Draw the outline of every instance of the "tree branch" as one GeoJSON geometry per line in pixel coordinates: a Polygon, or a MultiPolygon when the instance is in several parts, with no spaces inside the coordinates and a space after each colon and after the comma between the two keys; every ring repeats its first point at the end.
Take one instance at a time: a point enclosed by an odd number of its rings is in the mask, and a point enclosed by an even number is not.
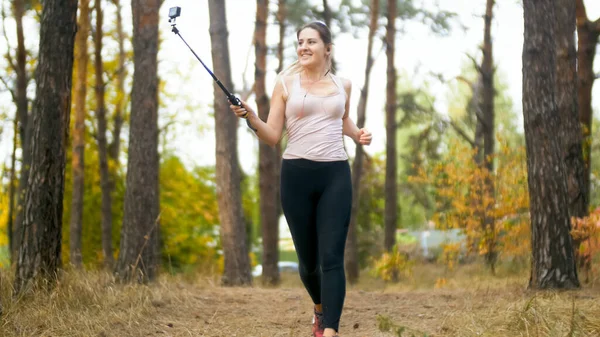
{"type": "Polygon", "coordinates": [[[251,87],[251,88],[248,89],[243,91],[244,92],[240,93],[241,98],[243,101],[247,101],[249,99],[250,95],[254,93],[255,91],[256,83],[253,83],[251,87]]]}
{"type": "Polygon", "coordinates": [[[7,48],[6,57],[12,69],[16,71],[17,68],[13,60],[10,50],[11,49],[8,37],[6,31],[7,33],[7,31],[5,23],[6,18],[6,14],[4,6],[4,1],[3,3],[1,13],[2,20],[2,24],[3,36],[6,42],[7,48]]]}
{"type": "MultiPolygon", "coordinates": [[[[477,101],[479,101],[479,98],[474,96],[479,95],[479,93],[475,87],[476,84],[472,82],[460,75],[455,77],[456,79],[465,83],[469,85],[472,91],[473,99],[477,98],[477,101]]],[[[475,109],[474,113],[477,120],[479,122],[486,127],[487,127],[483,117],[479,112],[480,112],[479,108],[479,104],[475,105],[475,109]]],[[[480,71],[480,76],[483,76],[483,72],[480,71]]]]}
{"type": "Polygon", "coordinates": [[[10,93],[12,97],[14,103],[15,101],[16,103],[16,96],[14,92],[4,77],[0,76],[0,82],[2,82],[6,88],[10,93]]]}
{"type": "Polygon", "coordinates": [[[119,68],[112,72],[109,72],[109,71],[105,69],[104,73],[107,77],[107,80],[105,84],[104,83],[105,86],[109,83],[113,81],[115,77],[123,73],[127,67],[130,63],[125,63],[124,66],[119,68]]]}
{"type": "Polygon", "coordinates": [[[455,122],[450,119],[451,120],[445,121],[445,122],[454,128],[456,132],[474,148],[476,145],[475,141],[470,138],[463,129],[458,126],[455,122]]]}
{"type": "Polygon", "coordinates": [[[598,34],[600,34],[600,18],[598,18],[598,19],[592,22],[591,26],[592,26],[594,31],[598,34]]]}
{"type": "Polygon", "coordinates": [[[468,85],[473,92],[473,89],[474,83],[471,81],[465,78],[464,76],[460,75],[455,77],[456,80],[466,83],[468,85]]]}
{"type": "Polygon", "coordinates": [[[483,70],[475,58],[471,55],[467,53],[464,54],[473,62],[473,65],[478,72],[479,74],[483,74],[483,70]]]}

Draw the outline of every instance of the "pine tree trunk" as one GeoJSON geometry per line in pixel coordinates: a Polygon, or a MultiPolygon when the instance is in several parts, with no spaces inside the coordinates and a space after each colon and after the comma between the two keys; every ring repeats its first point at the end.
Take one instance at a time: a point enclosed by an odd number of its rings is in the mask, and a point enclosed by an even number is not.
{"type": "MultiPolygon", "coordinates": [[[[360,202],[360,185],[363,169],[364,151],[363,147],[357,144],[355,152],[355,156],[352,165],[352,189],[353,193],[352,200],[351,216],[345,252],[345,266],[348,282],[354,285],[358,280],[360,271],[357,230],[357,218],[360,202]]],[[[360,129],[365,126],[367,101],[369,92],[370,76],[374,61],[372,54],[374,37],[378,27],[377,23],[379,15],[379,0],[373,0],[371,4],[370,15],[370,20],[367,51],[367,59],[365,71],[365,79],[359,100],[357,112],[357,125],[360,129]]]]}
{"type": "MultiPolygon", "coordinates": [[[[330,7],[328,3],[328,0],[323,0],[322,4],[323,6],[323,11],[322,13],[325,24],[331,29],[332,19],[332,13],[330,7]]],[[[334,58],[332,55],[331,63],[332,69],[334,70],[338,69],[334,58]]]]}
{"type": "Polygon", "coordinates": [[[15,189],[16,167],[16,154],[18,138],[18,116],[15,116],[13,123],[13,145],[11,157],[10,182],[9,180],[9,205],[7,225],[7,231],[9,252],[12,262],[13,260],[13,252],[12,248],[14,245],[15,238],[14,233],[14,223],[16,188],[15,189]]]}
{"type": "Polygon", "coordinates": [[[284,63],[284,51],[285,47],[284,40],[285,42],[286,20],[286,0],[278,0],[278,10],[276,15],[279,26],[279,39],[277,47],[277,56],[279,63],[276,72],[278,74],[283,71],[284,63]]]}
{"type": "MultiPolygon", "coordinates": [[[[262,259],[262,281],[269,285],[277,285],[280,281],[280,274],[278,269],[279,253],[278,243],[279,239],[278,223],[279,179],[276,148],[260,142],[259,147],[259,177],[260,199],[260,217],[261,221],[263,250],[262,259]]],[[[269,118],[269,99],[267,95],[265,82],[267,50],[266,39],[266,34],[268,11],[268,0],[256,0],[257,8],[254,40],[256,60],[255,73],[255,90],[259,118],[265,121],[269,118]]]]}
{"type": "Polygon", "coordinates": [[[481,69],[481,73],[483,86],[482,95],[482,105],[481,109],[483,116],[483,138],[484,142],[483,161],[488,172],[484,182],[485,186],[484,191],[485,198],[484,201],[485,215],[483,220],[484,226],[485,239],[487,250],[485,257],[487,265],[491,268],[492,274],[495,274],[495,266],[497,258],[496,245],[497,238],[496,237],[495,221],[493,214],[495,189],[493,180],[495,145],[495,121],[494,98],[495,94],[494,83],[494,68],[491,32],[491,27],[493,16],[493,12],[494,0],[487,0],[486,5],[483,53],[483,59],[481,69]]]}
{"type": "Polygon", "coordinates": [[[556,81],[557,103],[562,126],[561,131],[562,146],[565,163],[567,181],[569,213],[570,217],[585,217],[588,213],[587,207],[589,203],[587,199],[588,194],[585,183],[585,164],[583,160],[582,140],[583,136],[579,120],[577,96],[577,57],[575,47],[575,32],[576,26],[575,3],[571,0],[557,0],[556,7],[557,19],[556,23],[557,59],[557,74],[556,81]]]}
{"type": "Polygon", "coordinates": [[[584,190],[587,194],[585,198],[587,204],[585,206],[587,211],[589,206],[590,194],[591,155],[593,110],[592,107],[592,92],[593,86],[596,76],[594,72],[594,61],[600,34],[600,18],[593,22],[588,19],[585,6],[583,0],[576,0],[576,19],[578,42],[577,60],[578,82],[578,99],[579,119],[583,130],[583,157],[585,162],[584,183],[584,190]]]}
{"type": "Polygon", "coordinates": [[[75,44],[76,75],[74,86],[74,97],[75,119],[73,133],[72,171],[73,177],[73,190],[70,220],[69,242],[70,250],[70,260],[73,265],[79,268],[82,267],[83,262],[82,255],[82,232],[83,210],[84,179],[84,166],[85,160],[84,156],[85,142],[85,118],[86,112],[85,108],[87,83],[87,69],[88,59],[87,42],[89,31],[89,0],[81,0],[80,5],[80,12],[75,44]]]}
{"type": "Polygon", "coordinates": [[[395,45],[395,38],[396,0],[388,0],[388,7],[387,28],[385,40],[386,44],[387,68],[386,103],[386,162],[385,185],[385,212],[384,216],[385,230],[384,246],[387,251],[391,251],[396,243],[395,237],[398,219],[397,175],[397,162],[396,141],[397,137],[396,112],[396,70],[394,65],[395,45]]]}
{"type": "MultiPolygon", "coordinates": [[[[216,173],[217,195],[221,228],[221,236],[224,258],[224,273],[222,279],[222,284],[227,286],[248,285],[252,283],[247,244],[247,235],[243,220],[240,185],[241,179],[237,151],[237,130],[238,120],[229,108],[229,102],[215,82],[214,89],[214,106],[216,145],[216,173]]],[[[225,0],[209,0],[210,30],[211,44],[214,73],[222,82],[225,87],[232,91],[232,87],[228,41],[228,36],[225,5],[225,0]]]]}
{"type": "Polygon", "coordinates": [[[523,106],[527,159],[532,241],[532,263],[529,287],[535,289],[560,288],[575,288],[579,287],[570,232],[570,224],[568,210],[568,193],[560,139],[555,136],[560,134],[560,117],[556,101],[556,42],[555,23],[557,19],[553,0],[524,0],[524,21],[523,70],[523,106]]]}
{"type": "MultiPolygon", "coordinates": [[[[117,83],[116,87],[117,93],[117,98],[114,116],[114,127],[112,135],[112,141],[108,148],[108,155],[114,162],[117,167],[119,162],[120,140],[120,135],[122,129],[126,98],[125,85],[125,78],[126,74],[125,65],[126,56],[124,43],[125,41],[125,34],[123,29],[122,10],[120,0],[113,0],[116,7],[116,19],[119,56],[118,62],[119,66],[117,76],[117,83]]],[[[114,174],[111,180],[111,194],[114,189],[114,174]]]]}
{"type": "Polygon", "coordinates": [[[158,29],[160,0],[132,0],[134,65],[128,158],[123,223],[121,235],[120,252],[116,270],[118,278],[123,281],[137,280],[139,282],[153,281],[157,276],[160,262],[159,235],[159,185],[158,126],[158,77],[157,73],[158,29]]]}
{"type": "MultiPolygon", "coordinates": [[[[278,23],[279,33],[279,38],[278,42],[277,49],[278,66],[276,72],[278,74],[283,71],[284,63],[285,33],[286,29],[287,13],[287,8],[284,0],[278,0],[278,10],[276,15],[278,23]]],[[[282,143],[281,141],[276,144],[275,148],[276,148],[277,159],[276,161],[277,167],[276,171],[279,176],[281,170],[282,154],[282,143]]],[[[278,195],[277,208],[277,218],[279,219],[282,214],[282,210],[280,200],[280,191],[277,191],[278,195]]]]}
{"type": "Polygon", "coordinates": [[[61,236],[64,186],[65,156],[69,133],[74,42],[76,26],[77,0],[44,0],[40,27],[39,60],[36,76],[36,98],[33,105],[33,129],[30,178],[26,191],[22,241],[19,248],[14,287],[16,293],[23,291],[30,282],[39,278],[47,280],[47,285],[53,285],[57,277],[58,269],[61,264],[61,236]]]}
{"type": "Polygon", "coordinates": [[[23,22],[23,17],[25,13],[25,4],[24,0],[13,0],[13,14],[16,25],[17,41],[16,70],[16,87],[15,94],[17,110],[17,115],[19,119],[19,132],[22,152],[21,169],[17,198],[17,211],[16,218],[14,222],[13,234],[16,240],[13,240],[12,253],[12,257],[16,257],[22,235],[21,229],[24,218],[24,201],[31,163],[31,149],[30,145],[32,134],[32,122],[29,112],[27,94],[27,88],[29,80],[26,69],[27,57],[27,52],[25,48],[23,22]]]}
{"type": "Polygon", "coordinates": [[[105,99],[105,83],[103,77],[104,69],[102,56],[103,44],[103,17],[102,0],[95,1],[96,25],[94,37],[95,53],[94,63],[95,71],[95,85],[96,107],[97,129],[97,138],[99,161],[99,168],[101,191],[102,195],[101,202],[101,225],[102,247],[104,258],[104,264],[107,269],[111,269],[114,263],[112,244],[112,207],[111,184],[108,163],[108,156],[106,135],[107,129],[105,99]]]}

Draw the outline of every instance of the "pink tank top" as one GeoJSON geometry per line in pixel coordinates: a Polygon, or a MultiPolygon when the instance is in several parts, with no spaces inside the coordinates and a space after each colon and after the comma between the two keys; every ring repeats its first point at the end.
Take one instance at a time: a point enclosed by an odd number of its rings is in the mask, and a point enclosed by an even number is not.
{"type": "Polygon", "coordinates": [[[345,150],[343,140],[342,118],[345,111],[346,93],[340,80],[335,75],[329,74],[338,89],[334,94],[326,96],[317,96],[305,91],[300,84],[300,74],[295,74],[289,93],[285,83],[285,79],[281,79],[287,98],[285,114],[288,139],[286,149],[281,158],[286,159],[296,159],[300,158],[323,162],[347,160],[348,156],[345,150]]]}

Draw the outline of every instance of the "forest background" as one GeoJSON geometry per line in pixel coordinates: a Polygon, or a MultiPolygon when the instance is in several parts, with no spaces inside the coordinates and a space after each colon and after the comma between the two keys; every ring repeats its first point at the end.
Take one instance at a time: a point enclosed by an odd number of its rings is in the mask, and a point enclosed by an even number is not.
{"type": "MultiPolygon", "coordinates": [[[[134,41],[146,38],[135,24],[137,1],[130,7],[118,1],[79,2],[79,33],[74,48],[72,105],[65,155],[64,197],[61,210],[59,264],[65,268],[116,271],[116,279],[133,277],[139,259],[143,260],[141,281],[153,280],[159,271],[174,275],[201,275],[219,278],[222,285],[251,285],[250,271],[256,264],[263,264],[262,284],[279,285],[282,281],[277,261],[295,260],[276,198],[278,151],[259,147],[256,137],[243,124],[223,115],[223,94],[215,90],[212,80],[171,29],[167,14],[170,7],[181,6],[183,10],[176,23],[183,37],[226,85],[243,98],[249,100],[264,118],[265,104],[279,70],[295,59],[295,28],[313,19],[326,21],[334,33],[336,73],[353,81],[351,116],[374,133],[374,144],[362,150],[346,139],[346,148],[351,158],[357,194],[347,252],[347,271],[350,284],[371,278],[393,283],[416,283],[414,276],[425,265],[435,269],[427,283],[442,289],[456,273],[456,268],[480,266],[492,276],[522,275],[531,269],[530,288],[572,287],[536,281],[536,254],[541,248],[531,247],[531,220],[526,145],[527,118],[521,101],[529,99],[523,86],[524,5],[517,1],[482,1],[476,5],[469,1],[398,1],[393,22],[387,1],[231,1],[206,3],[167,0],[152,8],[158,44],[140,45],[136,56],[134,41]],[[139,76],[138,82],[157,83],[156,113],[138,116],[157,121],[145,131],[157,133],[156,142],[138,143],[148,135],[131,121],[136,105],[133,92],[136,57],[157,53],[157,78],[139,76]],[[149,163],[132,164],[132,143],[156,152],[157,186],[126,182],[146,175],[141,169],[149,163]],[[424,255],[417,238],[407,233],[430,230],[459,231],[461,240],[448,241],[424,255]],[[152,206],[139,228],[140,209],[128,208],[126,199],[140,196],[152,206]],[[138,187],[128,198],[127,185],[138,187]],[[218,162],[221,154],[228,153],[226,161],[218,162]],[[226,197],[234,204],[225,207],[226,197]],[[369,52],[374,63],[367,62],[369,52]]],[[[28,129],[36,94],[36,72],[42,5],[36,1],[13,0],[2,4],[2,86],[0,90],[0,157],[3,164],[0,200],[1,262],[6,277],[20,251],[23,215],[27,179],[28,129]]],[[[596,85],[586,101],[581,64],[586,64],[594,82],[600,66],[584,59],[579,38],[578,108],[582,117],[579,124],[587,190],[582,206],[564,205],[573,219],[568,232],[582,281],[595,285],[598,250],[600,144],[594,132],[600,124],[596,111],[599,89],[596,85]]],[[[577,37],[589,32],[592,51],[598,48],[600,6],[595,2],[577,1],[577,37]]],[[[24,286],[18,263],[14,291],[24,286]]],[[[565,132],[577,130],[562,120],[565,132]]]]}

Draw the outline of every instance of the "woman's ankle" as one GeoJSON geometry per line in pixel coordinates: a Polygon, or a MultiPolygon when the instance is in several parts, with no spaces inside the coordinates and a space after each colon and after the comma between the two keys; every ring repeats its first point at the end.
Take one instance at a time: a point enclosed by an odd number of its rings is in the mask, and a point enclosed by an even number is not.
{"type": "Polygon", "coordinates": [[[323,337],[336,337],[338,336],[337,332],[333,329],[329,328],[327,328],[324,330],[323,337]]]}

